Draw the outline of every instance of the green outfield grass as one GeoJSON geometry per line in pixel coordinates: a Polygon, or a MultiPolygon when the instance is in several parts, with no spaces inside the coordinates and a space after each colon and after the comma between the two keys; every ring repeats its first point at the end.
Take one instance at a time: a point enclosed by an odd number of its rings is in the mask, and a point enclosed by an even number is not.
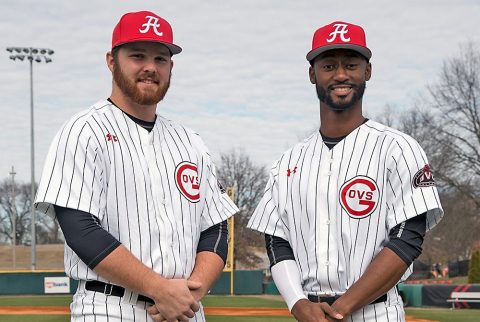
{"type": "Polygon", "coordinates": [[[72,300],[72,296],[55,295],[49,296],[45,295],[31,296],[15,296],[0,296],[0,306],[23,306],[27,305],[32,306],[69,306],[72,300]]]}
{"type": "MultiPolygon", "coordinates": [[[[229,317],[221,316],[207,316],[207,322],[226,322],[224,321],[232,322],[291,322],[295,322],[295,319],[286,317],[237,317],[227,316],[229,317]]],[[[28,321],[43,322],[69,322],[70,320],[69,316],[47,315],[42,316],[34,316],[28,321]]],[[[5,315],[0,315],[0,321],[5,322],[25,322],[26,320],[25,316],[5,315]]]]}
{"type": "Polygon", "coordinates": [[[424,319],[428,319],[440,322],[480,322],[480,309],[457,309],[453,310],[449,309],[441,309],[419,308],[406,308],[406,314],[410,315],[414,317],[424,319]]]}
{"type": "Polygon", "coordinates": [[[233,322],[261,322],[265,321],[272,322],[293,322],[297,321],[293,318],[289,317],[271,317],[267,316],[259,317],[239,317],[227,316],[229,317],[221,316],[206,316],[207,322],[226,322],[224,321],[233,322]]]}
{"type": "MultiPolygon", "coordinates": [[[[202,300],[202,304],[207,307],[260,307],[283,308],[287,308],[286,304],[281,300],[276,300],[255,296],[228,296],[208,295],[202,300]]],[[[22,306],[26,305],[37,306],[69,306],[72,296],[44,296],[40,295],[38,296],[0,296],[0,306],[22,306]]]]}
{"type": "Polygon", "coordinates": [[[280,299],[276,300],[266,298],[259,296],[229,296],[207,295],[202,301],[203,306],[208,307],[258,307],[281,308],[285,308],[287,307],[284,301],[280,299]]]}
{"type": "MultiPolygon", "coordinates": [[[[443,282],[446,283],[451,282],[448,284],[468,284],[468,276],[460,276],[456,277],[438,278],[420,279],[420,281],[434,284],[443,282]]],[[[410,281],[412,282],[416,281],[414,280],[410,281]]]]}
{"type": "Polygon", "coordinates": [[[70,320],[70,316],[68,315],[30,315],[26,316],[16,315],[0,315],[0,321],[5,322],[23,322],[27,321],[44,322],[69,322],[70,320]]]}
{"type": "MultiPolygon", "coordinates": [[[[480,322],[480,310],[464,309],[450,310],[452,309],[408,308],[406,310],[407,314],[417,318],[427,319],[440,322],[480,322]]],[[[283,301],[260,296],[226,296],[208,295],[202,302],[205,307],[268,307],[277,308],[286,307],[283,301]]],[[[41,306],[68,306],[71,300],[71,296],[0,296],[0,306],[20,306],[24,305],[41,306]]],[[[289,317],[238,317],[208,316],[208,322],[222,322],[227,320],[230,322],[294,322],[295,320],[289,317]]],[[[36,315],[34,316],[28,316],[28,320],[38,322],[69,322],[69,315],[36,315]]],[[[27,316],[6,315],[0,315],[0,321],[5,322],[24,322],[27,316]]]]}
{"type": "MultiPolygon", "coordinates": [[[[208,295],[201,301],[205,307],[259,307],[282,308],[286,308],[286,304],[282,300],[278,300],[256,296],[226,296],[208,295]]],[[[22,306],[26,305],[37,306],[68,306],[71,300],[71,296],[43,296],[0,296],[0,306],[22,306]]],[[[296,320],[289,317],[257,317],[207,316],[208,322],[223,322],[227,320],[230,322],[293,322],[296,320]]],[[[29,320],[37,322],[67,322],[71,320],[68,315],[35,315],[29,320]]],[[[0,321],[5,322],[24,322],[27,316],[13,315],[0,315],[0,321]]]]}

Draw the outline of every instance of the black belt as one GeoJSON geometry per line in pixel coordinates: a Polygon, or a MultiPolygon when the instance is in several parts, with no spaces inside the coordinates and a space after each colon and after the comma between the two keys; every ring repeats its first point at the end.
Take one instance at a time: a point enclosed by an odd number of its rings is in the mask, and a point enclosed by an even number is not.
{"type": "MultiPolygon", "coordinates": [[[[340,297],[340,295],[332,296],[326,296],[309,294],[308,297],[309,300],[316,303],[325,302],[331,305],[340,297]]],[[[387,300],[387,294],[383,295],[372,302],[369,304],[374,304],[384,302],[387,300]]]]}
{"type": "MultiPolygon", "coordinates": [[[[109,284],[99,281],[87,281],[85,284],[85,289],[91,291],[99,292],[108,295],[120,297],[123,297],[125,293],[125,289],[123,287],[111,284],[109,284]]],[[[144,301],[149,303],[154,304],[154,301],[150,298],[146,296],[139,294],[137,300],[140,301],[144,301]]]]}

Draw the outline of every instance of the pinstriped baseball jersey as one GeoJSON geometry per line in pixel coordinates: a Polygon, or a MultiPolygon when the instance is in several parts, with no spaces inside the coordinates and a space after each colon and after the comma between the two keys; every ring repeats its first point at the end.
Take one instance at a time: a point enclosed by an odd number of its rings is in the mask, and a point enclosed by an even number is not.
{"type": "MultiPolygon", "coordinates": [[[[343,294],[364,272],[366,268],[387,241],[390,229],[409,218],[427,212],[427,230],[431,229],[441,219],[443,212],[424,151],[415,140],[405,134],[370,120],[353,131],[330,150],[323,142],[321,135],[318,131],[283,154],[272,168],[264,195],[248,223],[248,227],[289,241],[300,271],[303,289],[306,293],[321,294],[343,294]]],[[[397,291],[393,288],[388,294],[390,303],[401,303],[397,291]]],[[[411,273],[410,269],[405,273],[404,279],[411,273]]],[[[395,321],[390,314],[390,321],[395,321]]]]}
{"type": "MultiPolygon", "coordinates": [[[[102,227],[115,237],[143,263],[166,278],[188,278],[193,270],[200,232],[223,221],[238,210],[225,193],[221,192],[218,186],[214,167],[207,149],[198,134],[158,115],[153,130],[149,132],[134,122],[116,106],[105,100],[96,104],[86,111],[78,114],[65,124],[56,136],[49,150],[36,198],[36,209],[54,216],[53,204],[90,213],[98,219],[102,227]]],[[[65,250],[65,271],[73,279],[107,281],[93,271],[66,245],[65,250]]]]}

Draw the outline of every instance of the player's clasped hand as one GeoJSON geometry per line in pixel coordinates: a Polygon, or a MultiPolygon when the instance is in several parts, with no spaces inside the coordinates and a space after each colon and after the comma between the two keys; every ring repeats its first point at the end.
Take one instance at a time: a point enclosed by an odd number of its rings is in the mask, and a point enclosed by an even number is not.
{"type": "Polygon", "coordinates": [[[298,322],[321,322],[340,321],[344,318],[340,313],[336,312],[329,304],[325,303],[313,303],[306,299],[302,299],[297,302],[292,308],[291,312],[294,316],[298,322]]]}
{"type": "Polygon", "coordinates": [[[162,288],[157,296],[154,297],[155,305],[150,306],[147,310],[154,321],[159,322],[165,321],[170,322],[175,322],[179,321],[184,322],[188,322],[190,318],[194,317],[196,312],[200,309],[200,305],[194,298],[190,292],[201,287],[201,283],[190,281],[183,279],[171,279],[165,281],[162,288]]]}

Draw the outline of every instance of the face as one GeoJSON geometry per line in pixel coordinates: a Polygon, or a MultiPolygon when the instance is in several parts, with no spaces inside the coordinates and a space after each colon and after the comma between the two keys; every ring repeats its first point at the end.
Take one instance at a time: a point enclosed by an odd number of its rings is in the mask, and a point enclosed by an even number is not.
{"type": "Polygon", "coordinates": [[[340,49],[338,50],[331,50],[324,53],[315,59],[313,66],[309,69],[310,80],[316,87],[317,95],[320,101],[336,111],[344,111],[359,105],[365,91],[366,83],[370,78],[371,74],[371,64],[367,62],[365,58],[356,52],[349,50],[340,49]]]}
{"type": "Polygon", "coordinates": [[[111,54],[108,59],[109,65],[113,75],[113,80],[123,95],[127,97],[132,101],[140,105],[155,105],[163,99],[170,85],[171,71],[173,64],[170,53],[167,47],[161,44],[149,42],[136,42],[122,45],[118,50],[118,54],[114,58],[111,54]]]}

